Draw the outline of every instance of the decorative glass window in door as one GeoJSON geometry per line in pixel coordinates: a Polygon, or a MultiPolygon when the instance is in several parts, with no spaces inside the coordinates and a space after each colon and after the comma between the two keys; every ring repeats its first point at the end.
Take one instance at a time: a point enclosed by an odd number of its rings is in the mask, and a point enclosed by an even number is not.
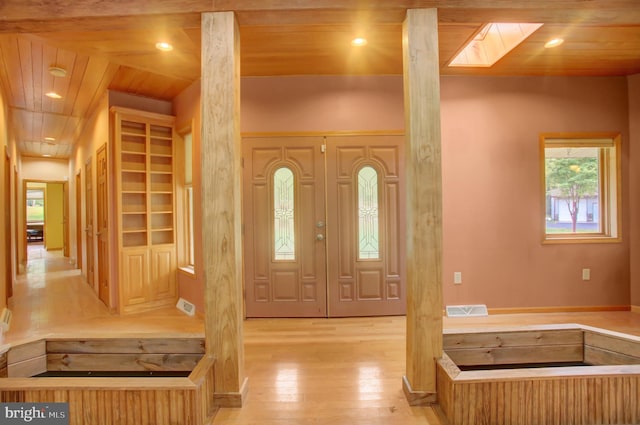
{"type": "Polygon", "coordinates": [[[294,174],[288,167],[283,167],[276,170],[273,177],[274,199],[274,260],[295,260],[295,235],[294,206],[295,202],[294,197],[294,174]]]}
{"type": "Polygon", "coordinates": [[[379,214],[378,173],[372,166],[365,166],[360,169],[357,176],[358,184],[358,234],[359,242],[358,259],[380,259],[379,244],[379,222],[378,218],[379,214]]]}

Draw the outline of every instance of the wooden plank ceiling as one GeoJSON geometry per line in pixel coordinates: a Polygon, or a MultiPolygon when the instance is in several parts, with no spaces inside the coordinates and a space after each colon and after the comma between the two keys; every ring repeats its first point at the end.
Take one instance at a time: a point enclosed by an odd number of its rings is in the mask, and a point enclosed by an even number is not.
{"type": "Polygon", "coordinates": [[[439,55],[442,75],[622,76],[640,73],[640,2],[636,0],[534,0],[522,1],[486,0],[379,1],[375,2],[324,0],[305,2],[290,0],[204,1],[159,1],[133,0],[96,2],[92,0],[4,0],[0,6],[0,86],[9,105],[12,137],[16,137],[21,155],[68,158],[86,120],[107,88],[170,101],[200,76],[200,12],[212,10],[236,10],[241,30],[241,68],[243,76],[304,75],[402,75],[402,21],[408,7],[437,7],[439,11],[439,55]],[[545,25],[491,68],[449,68],[448,63],[486,22],[536,22],[545,25]],[[159,39],[169,41],[175,46],[173,52],[159,52],[154,46],[159,39]],[[566,40],[556,49],[544,49],[544,42],[559,36],[566,40]],[[366,36],[369,44],[359,49],[349,43],[354,36],[366,36]],[[52,65],[67,70],[67,77],[54,77],[48,71],[52,65]],[[53,100],[44,95],[52,90],[58,92],[63,99],[53,100]]]}

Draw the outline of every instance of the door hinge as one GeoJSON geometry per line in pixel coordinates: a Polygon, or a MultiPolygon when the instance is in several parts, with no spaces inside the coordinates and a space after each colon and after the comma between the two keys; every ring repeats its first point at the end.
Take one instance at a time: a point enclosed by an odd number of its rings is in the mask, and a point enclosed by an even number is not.
{"type": "Polygon", "coordinates": [[[321,147],[321,153],[325,153],[326,151],[326,144],[322,144],[321,147]]]}
{"type": "Polygon", "coordinates": [[[242,156],[241,161],[241,168],[244,168],[244,159],[242,156]]]}

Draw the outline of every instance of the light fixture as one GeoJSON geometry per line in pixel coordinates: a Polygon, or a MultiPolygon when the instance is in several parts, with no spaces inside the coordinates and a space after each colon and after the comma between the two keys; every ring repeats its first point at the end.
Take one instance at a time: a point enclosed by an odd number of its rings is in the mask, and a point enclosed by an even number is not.
{"type": "Polygon", "coordinates": [[[361,47],[361,46],[365,46],[367,43],[367,39],[362,37],[355,37],[351,42],[352,46],[361,47]]]}
{"type": "Polygon", "coordinates": [[[61,95],[57,93],[52,91],[53,92],[50,92],[46,93],[46,96],[53,99],[61,99],[62,97],[61,95]]]}
{"type": "Polygon", "coordinates": [[[53,155],[49,154],[44,154],[41,156],[46,157],[50,157],[53,155]]]}
{"type": "Polygon", "coordinates": [[[52,76],[57,77],[64,77],[67,75],[67,71],[64,68],[55,66],[51,66],[50,68],[49,66],[49,72],[52,76]]]}
{"type": "Polygon", "coordinates": [[[155,44],[155,47],[159,50],[160,50],[164,52],[172,51],[173,50],[173,46],[169,43],[168,42],[160,41],[155,44]]]}
{"type": "Polygon", "coordinates": [[[482,28],[476,35],[449,64],[450,67],[490,67],[503,57],[522,42],[534,32],[543,25],[539,23],[489,23],[482,28]]]}
{"type": "Polygon", "coordinates": [[[47,141],[54,141],[57,140],[53,137],[45,137],[44,140],[47,141]]]}
{"type": "Polygon", "coordinates": [[[544,47],[547,48],[551,48],[556,47],[564,43],[564,39],[560,38],[554,38],[545,43],[544,47]]]}

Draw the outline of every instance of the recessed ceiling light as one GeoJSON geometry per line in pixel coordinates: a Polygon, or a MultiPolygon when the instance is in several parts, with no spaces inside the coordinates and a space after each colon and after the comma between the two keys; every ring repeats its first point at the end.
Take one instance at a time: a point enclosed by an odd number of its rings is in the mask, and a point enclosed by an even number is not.
{"type": "Polygon", "coordinates": [[[166,52],[173,50],[173,46],[170,43],[162,41],[161,42],[157,42],[155,45],[155,47],[159,50],[166,52]]]}
{"type": "Polygon", "coordinates": [[[49,69],[49,73],[55,77],[64,77],[67,75],[67,71],[63,68],[54,66],[51,66],[49,69]]]}
{"type": "Polygon", "coordinates": [[[551,48],[556,47],[562,44],[563,44],[564,40],[561,38],[555,38],[550,40],[543,46],[546,48],[551,48]]]}
{"type": "Polygon", "coordinates": [[[351,42],[352,45],[357,47],[361,46],[365,46],[367,43],[367,39],[366,39],[362,37],[355,37],[351,42]]]}
{"type": "Polygon", "coordinates": [[[50,92],[46,93],[46,96],[53,99],[61,99],[62,97],[62,96],[55,92],[50,92]]]}

